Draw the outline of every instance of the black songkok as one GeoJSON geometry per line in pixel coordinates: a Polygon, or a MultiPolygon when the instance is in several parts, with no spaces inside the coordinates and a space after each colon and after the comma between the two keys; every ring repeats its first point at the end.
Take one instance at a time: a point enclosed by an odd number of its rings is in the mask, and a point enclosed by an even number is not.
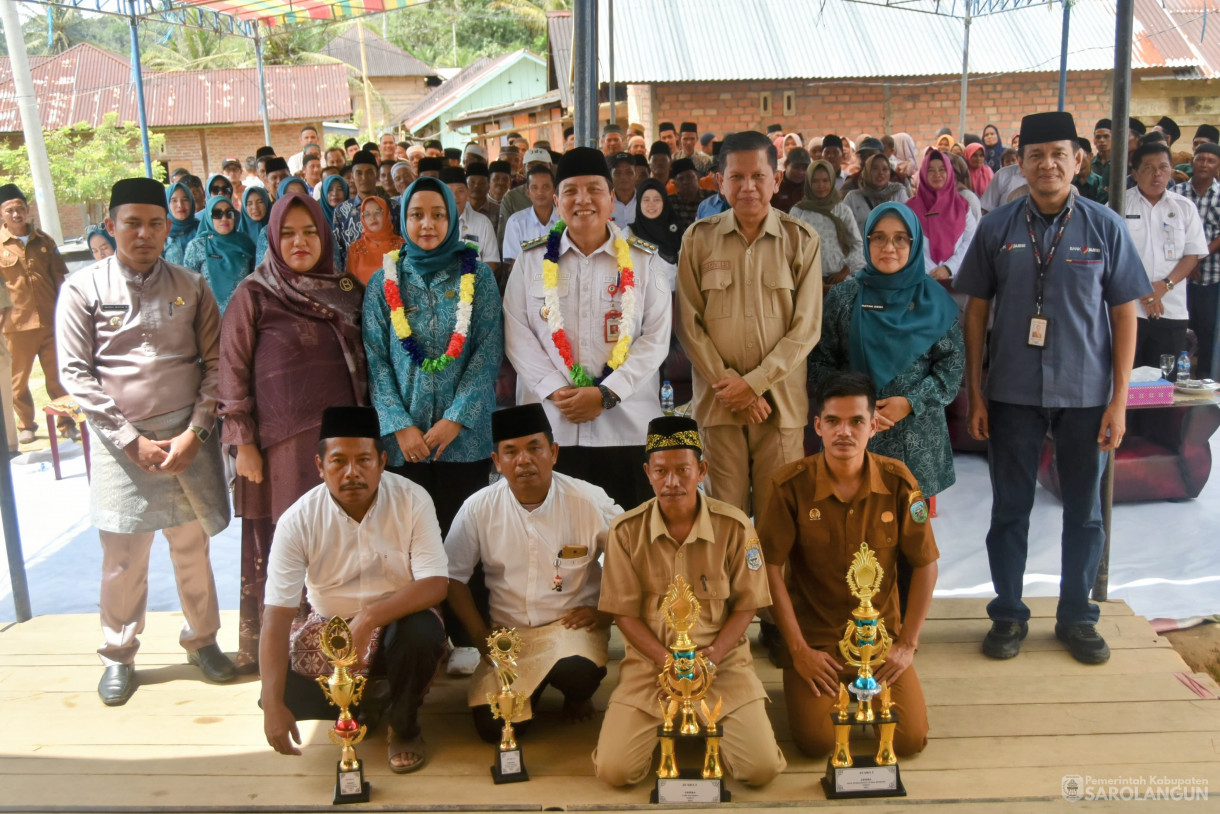
{"type": "Polygon", "coordinates": [[[611,157],[608,162],[608,166],[612,169],[621,163],[626,163],[634,165],[634,159],[632,155],[626,152],[619,152],[611,157]]]}
{"type": "Polygon", "coordinates": [[[1147,129],[1145,125],[1137,119],[1130,116],[1128,125],[1129,131],[1136,133],[1138,136],[1142,136],[1147,133],[1147,129]]]}
{"type": "Polygon", "coordinates": [[[1019,144],[1023,147],[1038,144],[1067,140],[1075,141],[1078,136],[1072,115],[1066,112],[1054,111],[1030,114],[1022,119],[1019,135],[1019,144]]]}
{"type": "Polygon", "coordinates": [[[1112,122],[1110,118],[1102,118],[1097,123],[1094,129],[1095,131],[1102,130],[1112,130],[1112,122]]]}
{"type": "Polygon", "coordinates": [[[587,147],[576,147],[562,155],[558,166],[556,176],[556,187],[568,178],[583,176],[599,176],[611,181],[611,175],[604,154],[599,150],[587,147]]]}
{"type": "Polygon", "coordinates": [[[843,148],[843,141],[839,136],[832,134],[824,136],[822,145],[823,149],[832,147],[836,147],[842,150],[843,148]]]}
{"type": "Polygon", "coordinates": [[[691,122],[683,122],[680,126],[680,133],[698,133],[698,128],[697,123],[691,122]]]}
{"type": "Polygon", "coordinates": [[[158,206],[168,211],[165,187],[157,180],[143,177],[120,179],[113,185],[110,202],[110,210],[126,204],[144,204],[158,206]]]}
{"type": "Polygon", "coordinates": [[[1176,122],[1167,116],[1163,116],[1157,123],[1157,124],[1170,141],[1177,141],[1181,136],[1181,131],[1176,122]]]}
{"type": "Polygon", "coordinates": [[[457,148],[446,148],[444,151],[444,158],[451,160],[461,160],[462,156],[462,150],[457,148]]]}
{"type": "Polygon", "coordinates": [[[697,172],[696,168],[692,159],[688,158],[682,158],[673,162],[671,168],[671,176],[675,177],[685,171],[693,171],[697,172]]]}
{"type": "Polygon", "coordinates": [[[340,437],[380,439],[381,435],[377,410],[371,407],[351,406],[333,406],[325,409],[323,413],[319,440],[340,437]]]}
{"type": "Polygon", "coordinates": [[[649,166],[648,158],[646,156],[638,154],[632,155],[632,159],[634,166],[638,166],[647,167],[649,166]]]}
{"type": "Polygon", "coordinates": [[[366,150],[360,150],[354,154],[351,160],[352,167],[363,164],[378,167],[378,162],[376,157],[370,152],[366,150]]]}
{"type": "Polygon", "coordinates": [[[667,131],[675,131],[676,129],[672,122],[662,122],[659,127],[659,132],[663,133],[667,131]]]}
{"type": "Polygon", "coordinates": [[[359,146],[359,143],[357,139],[349,137],[344,142],[344,148],[352,146],[359,146]]]}
{"type": "Polygon", "coordinates": [[[652,144],[648,154],[649,158],[658,155],[672,156],[672,151],[668,143],[661,141],[657,141],[652,144]]]}
{"type": "Polygon", "coordinates": [[[492,440],[495,445],[502,441],[525,437],[539,433],[552,434],[552,427],[541,404],[533,403],[496,410],[491,415],[492,440]]]}
{"type": "Polygon", "coordinates": [[[782,125],[778,124],[772,124],[767,127],[766,134],[770,135],[774,133],[778,133],[783,132],[782,125]]]}
{"type": "Polygon", "coordinates": [[[1204,153],[1220,157],[1220,144],[1208,141],[1200,144],[1195,150],[1195,155],[1202,153],[1204,153]]]}
{"type": "Polygon", "coordinates": [[[664,416],[653,419],[648,425],[645,449],[646,455],[656,451],[676,449],[692,449],[701,458],[702,448],[697,425],[694,419],[682,416],[664,416]]]}
{"type": "Polygon", "coordinates": [[[288,171],[289,168],[286,160],[282,158],[273,156],[264,162],[265,172],[269,174],[275,171],[288,171]]]}
{"type": "Polygon", "coordinates": [[[486,163],[478,162],[473,162],[466,169],[467,178],[473,176],[490,177],[490,169],[486,163]]]}
{"type": "Polygon", "coordinates": [[[461,167],[441,167],[439,174],[439,180],[445,184],[466,184],[466,173],[461,167]]]}
{"type": "Polygon", "coordinates": [[[1195,134],[1195,138],[1203,138],[1212,143],[1220,143],[1220,129],[1212,125],[1205,124],[1198,127],[1195,134]]]}
{"type": "Polygon", "coordinates": [[[419,159],[417,166],[419,173],[430,172],[439,172],[445,167],[442,158],[432,157],[424,157],[419,159]]]}
{"type": "Polygon", "coordinates": [[[488,166],[489,173],[495,173],[499,172],[511,175],[512,171],[511,165],[506,161],[499,160],[491,162],[488,166]]]}
{"type": "Polygon", "coordinates": [[[603,135],[614,133],[622,134],[623,131],[620,125],[616,124],[606,124],[603,128],[603,135]]]}
{"type": "Polygon", "coordinates": [[[276,155],[274,148],[270,146],[262,146],[256,150],[255,158],[258,158],[274,156],[276,155]]]}
{"type": "MultiPolygon", "coordinates": [[[[27,199],[21,189],[15,184],[10,183],[0,186],[0,205],[12,200],[20,200],[26,203],[27,199]]],[[[162,188],[162,198],[164,195],[164,188],[162,188]]]]}

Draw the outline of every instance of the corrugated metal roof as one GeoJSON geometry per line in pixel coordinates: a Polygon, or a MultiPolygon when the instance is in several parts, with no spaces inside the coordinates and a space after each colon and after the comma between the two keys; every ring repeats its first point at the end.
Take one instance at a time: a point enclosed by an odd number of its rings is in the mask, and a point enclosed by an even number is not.
{"type": "Polygon", "coordinates": [[[412,131],[426,123],[457,102],[467,93],[479,86],[486,80],[523,58],[540,59],[526,49],[519,50],[496,57],[480,57],[451,79],[438,86],[411,108],[397,116],[393,123],[394,127],[401,125],[412,131]]]}
{"type": "Polygon", "coordinates": [[[1155,3],[1177,27],[1185,47],[1200,57],[1203,63],[1203,75],[1210,79],[1220,76],[1220,27],[1220,5],[1214,0],[1165,0],[1163,6],[1155,3]]]}
{"type": "Polygon", "coordinates": [[[573,105],[572,74],[572,47],[573,25],[570,11],[548,12],[547,18],[548,26],[548,67],[552,84],[560,93],[561,103],[565,110],[571,109],[573,105]]]}
{"type": "MultiPolygon", "coordinates": [[[[364,28],[368,75],[372,77],[437,76],[437,72],[425,63],[399,47],[381,37],[365,26],[364,28]]],[[[359,33],[354,25],[332,40],[323,48],[322,53],[342,61],[357,71],[361,71],[361,60],[359,33]]]]}
{"type": "MultiPolygon", "coordinates": [[[[116,112],[123,123],[139,120],[128,60],[85,43],[54,57],[32,58],[31,71],[43,128],[54,129],[82,122],[97,127],[107,113],[116,112]]],[[[256,69],[235,69],[214,71],[144,72],[145,100],[150,127],[163,127],[236,124],[261,121],[256,69]]],[[[345,64],[333,64],[304,66],[269,66],[265,70],[269,119],[279,121],[298,121],[348,117],[352,112],[345,64]]],[[[0,132],[17,132],[21,129],[9,59],[0,57],[0,132]]]]}
{"type": "MultiPolygon", "coordinates": [[[[952,75],[961,73],[964,25],[959,19],[898,8],[836,0],[803,5],[798,16],[789,0],[685,0],[680,4],[641,0],[615,0],[615,81],[628,83],[851,78],[952,75]]],[[[970,72],[975,75],[1054,71],[1058,69],[1062,19],[1060,4],[1048,4],[974,18],[971,25],[970,72]]],[[[1183,39],[1156,0],[1137,0],[1137,40],[1133,57],[1133,68],[1169,67],[1207,70],[1204,58],[1193,49],[1183,47],[1183,39]]],[[[1079,0],[1072,6],[1068,66],[1070,71],[1113,70],[1114,8],[1112,0],[1079,0]]],[[[600,70],[604,77],[608,51],[608,31],[604,25],[599,30],[600,70]]],[[[600,20],[606,20],[606,0],[600,0],[600,20]]],[[[1220,36],[1220,26],[1207,34],[1213,42],[1220,36]]]]}

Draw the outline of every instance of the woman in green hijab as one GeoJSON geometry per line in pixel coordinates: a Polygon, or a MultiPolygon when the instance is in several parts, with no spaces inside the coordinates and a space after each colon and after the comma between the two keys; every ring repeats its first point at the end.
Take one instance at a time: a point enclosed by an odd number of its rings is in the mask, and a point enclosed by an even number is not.
{"type": "Polygon", "coordinates": [[[188,244],[184,256],[183,265],[201,273],[216,297],[222,316],[237,286],[254,268],[255,245],[248,236],[238,229],[238,214],[228,197],[217,195],[207,201],[196,237],[188,244]]]}
{"type": "Polygon", "coordinates": [[[954,301],[941,285],[926,274],[923,257],[923,233],[915,213],[906,206],[887,201],[874,209],[866,222],[867,262],[855,276],[830,290],[824,304],[821,339],[809,357],[809,377],[814,389],[833,371],[850,370],[870,374],[877,388],[878,431],[869,442],[869,451],[905,462],[927,498],[935,495],[956,482],[944,407],[958,394],[965,361],[963,337],[954,301]]]}

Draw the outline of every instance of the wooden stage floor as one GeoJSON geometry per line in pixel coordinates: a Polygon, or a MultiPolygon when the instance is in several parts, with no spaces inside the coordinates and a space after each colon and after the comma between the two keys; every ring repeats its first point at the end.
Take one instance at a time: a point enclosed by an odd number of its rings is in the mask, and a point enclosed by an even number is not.
{"type": "MultiPolygon", "coordinates": [[[[1114,651],[1109,664],[1093,668],[1074,662],[1053,637],[1054,600],[1034,599],[1030,634],[1017,660],[994,662],[978,653],[987,626],[982,599],[937,599],[916,659],[930,707],[931,739],[925,753],[901,762],[907,800],[829,804],[818,783],[826,761],[803,758],[789,740],[780,675],[756,650],[756,665],[770,694],[772,718],[790,767],[768,787],[755,790],[730,781],[735,809],[814,807],[889,812],[957,809],[987,814],[1068,808],[1060,784],[1069,773],[1100,778],[1195,777],[1209,784],[1213,803],[1184,803],[1189,811],[1216,805],[1220,790],[1220,689],[1210,677],[1192,673],[1168,643],[1123,603],[1105,603],[1099,628],[1114,651]]],[[[93,651],[101,639],[96,615],[45,616],[0,630],[0,811],[334,811],[331,800],[338,749],[329,743],[322,722],[303,722],[304,756],[277,756],[265,745],[254,677],[226,687],[205,684],[177,646],[178,613],[151,614],[137,665],[139,689],[126,707],[105,708],[94,692],[102,670],[93,651]]],[[[492,747],[477,740],[465,703],[465,680],[442,677],[424,704],[423,731],[433,751],[430,764],[416,775],[394,776],[387,768],[382,730],[358,748],[373,788],[371,803],[353,810],[536,810],[648,808],[648,782],[631,789],[611,789],[593,777],[590,757],[601,718],[569,727],[557,720],[558,703],[548,695],[523,747],[532,782],[495,787],[489,777],[492,747]]],[[[230,650],[235,642],[236,613],[225,613],[221,645],[230,650]]],[[[615,679],[616,661],[595,702],[602,710],[615,679]]],[[[1130,811],[1134,802],[1084,805],[1090,810],[1130,811]]]]}

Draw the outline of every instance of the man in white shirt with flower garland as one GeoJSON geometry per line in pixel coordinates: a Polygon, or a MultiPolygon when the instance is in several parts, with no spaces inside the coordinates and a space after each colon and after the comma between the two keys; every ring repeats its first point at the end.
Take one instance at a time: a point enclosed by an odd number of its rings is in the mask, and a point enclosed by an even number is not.
{"type": "Polygon", "coordinates": [[[632,237],[624,237],[610,222],[614,211],[610,173],[601,151],[577,147],[564,154],[558,166],[556,204],[561,219],[547,236],[524,245],[510,276],[504,298],[506,352],[517,373],[517,403],[542,402],[561,449],[556,471],[599,485],[624,509],[632,508],[652,496],[642,465],[648,421],[661,415],[658,370],[668,353],[672,318],[670,291],[656,260],[656,247],[632,237]]]}

